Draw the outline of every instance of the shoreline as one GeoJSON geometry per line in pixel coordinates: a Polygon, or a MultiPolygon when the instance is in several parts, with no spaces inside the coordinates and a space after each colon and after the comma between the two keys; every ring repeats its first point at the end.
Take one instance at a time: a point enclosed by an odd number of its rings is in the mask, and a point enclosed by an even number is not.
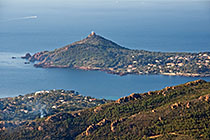
{"type": "Polygon", "coordinates": [[[175,76],[192,77],[210,77],[210,74],[206,74],[190,73],[165,73],[167,72],[163,73],[145,73],[129,72],[118,72],[108,69],[104,69],[96,67],[92,68],[94,67],[88,67],[80,66],[82,67],[78,66],[70,67],[67,65],[45,65],[41,66],[37,64],[34,64],[34,67],[39,68],[68,68],[81,70],[88,71],[100,71],[105,72],[109,74],[120,75],[118,76],[134,75],[158,75],[171,76],[175,76]]]}

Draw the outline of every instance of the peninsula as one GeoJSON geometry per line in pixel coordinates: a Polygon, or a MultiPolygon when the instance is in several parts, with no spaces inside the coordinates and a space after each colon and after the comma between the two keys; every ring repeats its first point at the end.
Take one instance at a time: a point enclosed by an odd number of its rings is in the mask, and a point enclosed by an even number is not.
{"type": "Polygon", "coordinates": [[[44,51],[38,52],[33,55],[28,54],[23,58],[27,59],[31,62],[39,62],[33,65],[36,67],[49,68],[67,68],[89,70],[96,70],[105,71],[112,74],[124,75],[129,74],[154,74],[171,75],[190,76],[194,77],[198,76],[201,77],[205,77],[210,76],[210,52],[191,53],[181,52],[155,52],[143,50],[139,50],[129,49],[121,46],[105,38],[98,35],[93,31],[88,37],[82,40],[73,43],[61,48],[50,51],[44,51]]]}

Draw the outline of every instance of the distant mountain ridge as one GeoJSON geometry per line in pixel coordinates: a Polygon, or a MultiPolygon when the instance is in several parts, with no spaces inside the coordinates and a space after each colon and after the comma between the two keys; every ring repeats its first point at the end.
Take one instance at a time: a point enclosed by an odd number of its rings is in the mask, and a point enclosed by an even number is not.
{"type": "Polygon", "coordinates": [[[157,74],[170,75],[193,76],[210,76],[210,52],[194,53],[177,53],[157,52],[153,52],[142,50],[134,50],[123,47],[105,38],[98,35],[93,31],[88,37],[82,40],[73,43],[61,48],[50,51],[44,51],[36,53],[32,56],[28,55],[24,57],[28,59],[32,62],[39,61],[33,66],[37,67],[50,68],[68,68],[90,70],[98,70],[120,75],[133,74],[157,74]]]}

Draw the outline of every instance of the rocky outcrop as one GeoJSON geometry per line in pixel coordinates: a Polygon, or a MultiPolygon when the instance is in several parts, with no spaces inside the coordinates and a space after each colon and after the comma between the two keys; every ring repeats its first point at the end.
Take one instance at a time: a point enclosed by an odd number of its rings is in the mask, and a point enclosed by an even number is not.
{"type": "Polygon", "coordinates": [[[118,120],[117,120],[113,122],[112,121],[110,128],[111,126],[111,131],[114,132],[115,132],[116,127],[118,123],[118,120]]]}
{"type": "Polygon", "coordinates": [[[186,104],[186,108],[190,108],[191,104],[191,102],[189,102],[186,104]]]}
{"type": "Polygon", "coordinates": [[[210,95],[206,95],[205,97],[205,101],[207,101],[208,103],[210,95]]]}
{"type": "Polygon", "coordinates": [[[102,110],[102,106],[99,106],[95,108],[94,111],[96,113],[97,113],[102,110]]]}
{"type": "Polygon", "coordinates": [[[118,119],[120,120],[116,120],[111,123],[110,128],[111,126],[111,131],[114,132],[115,132],[116,128],[117,125],[121,122],[125,121],[125,119],[123,118],[118,119]]]}
{"type": "Polygon", "coordinates": [[[40,125],[38,128],[38,131],[42,131],[43,129],[42,125],[41,127],[40,125]]]}
{"type": "Polygon", "coordinates": [[[96,128],[95,124],[90,125],[88,128],[87,128],[85,132],[86,136],[90,135],[97,127],[96,128]]]}
{"type": "Polygon", "coordinates": [[[171,105],[171,109],[178,109],[176,108],[181,107],[181,104],[180,103],[175,103],[171,105]]]}
{"type": "Polygon", "coordinates": [[[69,118],[73,118],[75,117],[71,114],[67,113],[60,113],[58,114],[52,115],[46,118],[45,121],[46,122],[54,122],[58,121],[67,120],[69,118]]]}
{"type": "Polygon", "coordinates": [[[51,58],[56,54],[49,54],[48,51],[42,51],[44,52],[39,52],[34,54],[34,55],[27,59],[31,62],[39,61],[37,62],[39,63],[33,65],[36,67],[49,68],[67,68],[70,66],[68,65],[60,65],[54,64],[51,60],[51,58]]]}
{"type": "Polygon", "coordinates": [[[128,102],[132,100],[142,99],[140,98],[142,98],[140,94],[132,93],[131,95],[124,97],[121,98],[116,101],[116,103],[120,103],[118,104],[128,102]]]}
{"type": "Polygon", "coordinates": [[[149,95],[153,95],[155,93],[151,91],[150,91],[146,93],[149,95]]]}
{"type": "Polygon", "coordinates": [[[107,121],[109,120],[104,119],[102,120],[95,125],[98,126],[103,126],[110,121],[107,121]]]}
{"type": "Polygon", "coordinates": [[[157,110],[153,109],[152,112],[155,113],[156,111],[157,110]]]}
{"type": "Polygon", "coordinates": [[[81,111],[76,111],[72,113],[71,113],[73,117],[79,117],[81,115],[81,111]]]}
{"type": "Polygon", "coordinates": [[[27,59],[31,62],[39,61],[42,61],[49,55],[45,53],[49,52],[47,51],[44,51],[36,53],[35,54],[27,59]]]}
{"type": "Polygon", "coordinates": [[[31,54],[30,53],[26,53],[25,56],[20,57],[23,59],[27,59],[31,58],[31,54]]]}
{"type": "Polygon", "coordinates": [[[189,86],[197,86],[199,84],[208,83],[204,80],[199,79],[201,80],[197,80],[190,82],[189,82],[184,85],[189,86]]]}
{"type": "Polygon", "coordinates": [[[105,125],[109,122],[111,122],[105,119],[104,119],[102,120],[96,124],[92,124],[87,128],[85,132],[86,136],[90,135],[93,131],[100,127],[104,126],[105,125]]]}
{"type": "Polygon", "coordinates": [[[210,99],[210,94],[202,96],[200,96],[198,100],[203,101],[204,101],[208,102],[210,99]]]}

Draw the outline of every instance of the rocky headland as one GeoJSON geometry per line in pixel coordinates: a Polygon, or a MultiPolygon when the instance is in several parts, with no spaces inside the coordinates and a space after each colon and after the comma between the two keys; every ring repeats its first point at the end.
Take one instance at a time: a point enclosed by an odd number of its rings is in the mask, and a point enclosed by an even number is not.
{"type": "Polygon", "coordinates": [[[50,68],[67,68],[87,70],[97,70],[104,71],[111,74],[125,75],[128,74],[159,74],[173,76],[177,75],[180,76],[201,77],[205,77],[210,76],[210,52],[191,53],[179,52],[181,53],[175,52],[174,53],[168,52],[154,52],[142,50],[135,50],[126,48],[119,45],[92,32],[88,37],[80,41],[75,42],[66,46],[62,48],[57,49],[53,51],[44,51],[38,52],[33,55],[27,54],[22,58],[27,59],[31,62],[38,61],[34,65],[35,67],[50,68]]]}

